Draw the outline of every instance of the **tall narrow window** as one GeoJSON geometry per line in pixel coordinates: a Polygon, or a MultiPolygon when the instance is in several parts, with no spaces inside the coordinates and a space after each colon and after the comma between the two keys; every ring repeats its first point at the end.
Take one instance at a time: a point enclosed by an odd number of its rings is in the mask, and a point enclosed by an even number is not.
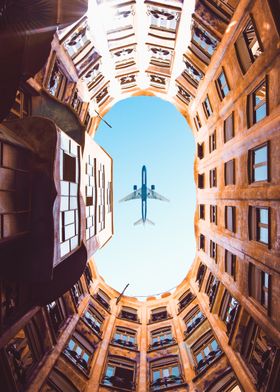
{"type": "Polygon", "coordinates": [[[199,241],[199,249],[200,249],[204,251],[205,251],[205,236],[202,234],[200,234],[199,241]]]}
{"type": "Polygon", "coordinates": [[[85,164],[85,180],[86,186],[85,184],[86,202],[86,239],[88,240],[96,234],[96,161],[92,155],[88,154],[87,158],[87,162],[85,164]]]}
{"type": "Polygon", "coordinates": [[[199,288],[200,289],[202,285],[204,277],[206,270],[206,266],[202,263],[200,263],[197,273],[196,280],[198,282],[199,288]]]}
{"type": "Polygon", "coordinates": [[[80,280],[74,284],[70,290],[72,295],[72,297],[74,301],[76,306],[78,306],[84,293],[82,285],[80,280]]]}
{"type": "Polygon", "coordinates": [[[198,174],[198,188],[203,189],[204,187],[204,173],[200,174],[198,174]]]}
{"type": "Polygon", "coordinates": [[[200,159],[203,159],[204,155],[204,143],[197,143],[197,154],[200,159]]]}
{"type": "Polygon", "coordinates": [[[209,135],[209,153],[213,152],[217,147],[216,142],[216,131],[215,129],[213,133],[209,135]]]}
{"type": "Polygon", "coordinates": [[[63,297],[61,297],[46,305],[46,309],[49,316],[49,319],[52,327],[55,334],[58,335],[61,328],[67,317],[67,312],[64,301],[63,297]]]}
{"type": "Polygon", "coordinates": [[[236,255],[232,254],[231,252],[226,249],[225,250],[225,271],[235,279],[236,277],[236,255]]]}
{"type": "Polygon", "coordinates": [[[210,188],[218,186],[217,185],[217,170],[216,168],[209,170],[209,180],[210,188]]]}
{"type": "Polygon", "coordinates": [[[267,181],[269,180],[268,151],[268,143],[266,143],[249,150],[248,158],[249,168],[249,182],[267,181]]]}
{"type": "Polygon", "coordinates": [[[94,297],[106,310],[110,311],[110,298],[103,290],[99,289],[97,293],[94,296],[94,297]]]}
{"type": "Polygon", "coordinates": [[[236,230],[236,207],[234,206],[226,206],[225,209],[225,225],[226,229],[231,230],[229,231],[235,232],[236,230]]]}
{"type": "Polygon", "coordinates": [[[179,311],[183,310],[184,308],[190,304],[195,297],[191,291],[188,291],[182,295],[179,299],[178,307],[179,311]]]}
{"type": "Polygon", "coordinates": [[[204,204],[200,204],[199,207],[199,218],[201,219],[205,219],[205,206],[204,204]]]}
{"type": "Polygon", "coordinates": [[[214,259],[216,262],[217,260],[217,245],[214,241],[210,240],[210,257],[214,259]]]}
{"type": "Polygon", "coordinates": [[[211,104],[210,103],[210,102],[208,95],[203,103],[203,106],[206,118],[210,117],[212,113],[213,113],[211,104]]]}
{"type": "Polygon", "coordinates": [[[235,320],[236,318],[239,305],[238,301],[227,291],[226,290],[222,300],[222,301],[219,313],[221,318],[225,323],[227,330],[227,334],[229,335],[233,329],[235,320]]]}
{"type": "Polygon", "coordinates": [[[225,185],[231,185],[235,184],[235,159],[233,159],[225,163],[224,166],[224,175],[225,185]]]}
{"type": "Polygon", "coordinates": [[[250,235],[250,239],[253,240],[260,242],[266,245],[270,244],[269,243],[270,226],[269,219],[269,208],[257,207],[250,206],[249,209],[249,223],[250,235]]]}
{"type": "Polygon", "coordinates": [[[224,143],[228,142],[230,140],[234,137],[234,112],[232,112],[230,116],[227,117],[224,121],[224,143]]]}
{"type": "Polygon", "coordinates": [[[267,83],[266,78],[248,97],[248,103],[247,107],[248,113],[247,112],[248,118],[248,127],[250,127],[254,124],[260,121],[268,115],[268,111],[267,90],[267,83]]]}
{"type": "Polygon", "coordinates": [[[245,27],[239,36],[235,44],[236,53],[243,73],[245,74],[253,62],[259,57],[262,52],[261,45],[259,38],[258,38],[256,29],[252,18],[250,18],[245,27]]]}
{"type": "Polygon", "coordinates": [[[198,132],[199,130],[202,126],[200,118],[198,114],[197,112],[194,118],[194,122],[197,130],[198,132]]]}
{"type": "Polygon", "coordinates": [[[264,308],[268,310],[270,305],[271,287],[271,278],[269,274],[257,268],[254,264],[250,263],[249,266],[249,276],[248,274],[249,282],[249,295],[258,301],[264,308]]]}
{"type": "Polygon", "coordinates": [[[221,100],[226,97],[230,90],[229,87],[224,71],[222,71],[219,76],[216,82],[217,89],[219,96],[221,100]]]}
{"type": "Polygon", "coordinates": [[[211,273],[210,274],[208,278],[206,286],[205,291],[209,298],[209,303],[210,309],[211,309],[215,301],[215,300],[219,285],[219,282],[215,276],[211,273]]]}
{"type": "Polygon", "coordinates": [[[217,225],[217,205],[210,205],[210,223],[213,223],[217,225]]]}

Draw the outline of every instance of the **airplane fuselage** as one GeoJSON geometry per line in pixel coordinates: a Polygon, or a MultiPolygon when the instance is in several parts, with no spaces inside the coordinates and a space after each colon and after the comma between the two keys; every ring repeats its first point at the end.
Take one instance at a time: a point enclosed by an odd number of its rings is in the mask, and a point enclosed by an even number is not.
{"type": "Polygon", "coordinates": [[[142,168],[142,178],[141,193],[142,211],[142,216],[143,222],[145,222],[147,217],[147,172],[145,164],[142,168]]]}

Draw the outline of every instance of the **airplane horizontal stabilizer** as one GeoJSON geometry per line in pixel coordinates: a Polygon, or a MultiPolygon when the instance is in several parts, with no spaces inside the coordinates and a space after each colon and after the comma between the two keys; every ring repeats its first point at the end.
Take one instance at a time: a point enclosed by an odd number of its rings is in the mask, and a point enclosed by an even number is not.
{"type": "Polygon", "coordinates": [[[155,223],[148,219],[145,220],[145,222],[142,218],[140,219],[134,223],[135,226],[140,224],[142,223],[144,225],[147,223],[151,225],[155,225],[155,223]]]}

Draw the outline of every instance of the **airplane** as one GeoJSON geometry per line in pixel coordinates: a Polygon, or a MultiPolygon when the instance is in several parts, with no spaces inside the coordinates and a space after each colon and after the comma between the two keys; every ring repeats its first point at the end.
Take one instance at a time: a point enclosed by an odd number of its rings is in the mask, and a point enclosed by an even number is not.
{"type": "Polygon", "coordinates": [[[142,215],[141,219],[140,219],[134,223],[134,225],[138,225],[142,223],[143,223],[144,226],[146,222],[152,225],[155,225],[155,223],[148,219],[147,216],[147,199],[153,199],[170,202],[169,201],[169,200],[161,195],[159,193],[155,192],[155,185],[151,185],[151,189],[147,187],[147,170],[145,165],[143,165],[142,170],[142,181],[141,188],[137,189],[137,185],[133,185],[133,192],[128,195],[120,200],[119,202],[122,202],[141,198],[142,214],[142,215]]]}

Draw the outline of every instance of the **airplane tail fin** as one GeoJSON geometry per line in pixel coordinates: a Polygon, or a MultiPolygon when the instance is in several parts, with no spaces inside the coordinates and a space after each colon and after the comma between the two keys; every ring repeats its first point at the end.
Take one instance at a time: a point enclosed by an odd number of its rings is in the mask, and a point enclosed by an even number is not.
{"type": "Polygon", "coordinates": [[[142,223],[144,225],[147,223],[151,225],[155,225],[155,223],[148,219],[147,218],[145,222],[142,218],[140,219],[134,223],[135,226],[140,224],[142,223]]]}

